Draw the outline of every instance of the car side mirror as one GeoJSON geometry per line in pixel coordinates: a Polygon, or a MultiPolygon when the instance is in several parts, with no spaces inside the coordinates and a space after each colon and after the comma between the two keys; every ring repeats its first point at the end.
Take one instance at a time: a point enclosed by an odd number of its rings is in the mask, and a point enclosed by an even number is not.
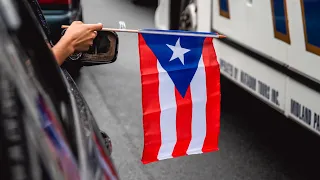
{"type": "MultiPolygon", "coordinates": [[[[107,64],[115,62],[117,60],[118,50],[119,39],[117,33],[112,31],[98,31],[97,34],[96,38],[94,39],[93,44],[87,52],[77,53],[76,53],[70,57],[72,60],[79,61],[84,66],[91,66],[96,65],[107,64]]],[[[62,34],[63,35],[65,31],[63,31],[62,34]]]]}
{"type": "Polygon", "coordinates": [[[98,31],[97,35],[98,36],[94,39],[93,44],[87,52],[83,53],[81,58],[79,59],[82,63],[84,65],[91,66],[89,65],[105,64],[112,63],[116,61],[118,53],[118,45],[119,41],[118,36],[116,32],[108,31],[98,31]]]}

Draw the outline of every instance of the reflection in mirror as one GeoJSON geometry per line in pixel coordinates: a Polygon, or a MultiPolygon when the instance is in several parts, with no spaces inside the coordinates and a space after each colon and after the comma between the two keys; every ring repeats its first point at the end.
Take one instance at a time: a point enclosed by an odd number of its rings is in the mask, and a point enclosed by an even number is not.
{"type": "Polygon", "coordinates": [[[85,64],[83,65],[87,65],[104,64],[111,63],[115,61],[117,57],[118,51],[118,37],[116,33],[115,32],[107,31],[98,31],[97,37],[94,40],[93,44],[87,52],[83,53],[81,59],[79,60],[85,64]]]}

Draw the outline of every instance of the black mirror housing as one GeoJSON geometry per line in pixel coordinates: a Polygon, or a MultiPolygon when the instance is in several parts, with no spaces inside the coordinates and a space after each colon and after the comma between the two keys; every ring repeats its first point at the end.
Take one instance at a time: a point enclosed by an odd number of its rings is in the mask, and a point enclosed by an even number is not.
{"type": "MultiPolygon", "coordinates": [[[[88,51],[84,52],[75,53],[69,58],[72,60],[80,62],[82,66],[90,66],[106,64],[112,63],[116,61],[117,59],[118,51],[119,39],[117,33],[112,31],[98,31],[97,34],[96,38],[94,39],[93,44],[89,49],[88,51]]],[[[62,36],[64,34],[66,29],[62,32],[62,36]]]]}
{"type": "Polygon", "coordinates": [[[94,40],[93,44],[87,52],[83,53],[82,52],[82,57],[79,59],[84,66],[89,66],[103,64],[107,64],[115,62],[117,58],[118,52],[118,48],[119,40],[118,36],[116,32],[108,31],[98,31],[97,37],[94,40]]]}

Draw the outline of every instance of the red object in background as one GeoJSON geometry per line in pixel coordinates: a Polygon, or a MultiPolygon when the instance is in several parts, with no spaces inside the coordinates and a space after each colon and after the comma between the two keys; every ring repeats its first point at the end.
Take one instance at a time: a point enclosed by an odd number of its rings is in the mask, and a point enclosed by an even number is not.
{"type": "Polygon", "coordinates": [[[38,0],[39,4],[71,4],[71,1],[73,0],[38,0]]]}

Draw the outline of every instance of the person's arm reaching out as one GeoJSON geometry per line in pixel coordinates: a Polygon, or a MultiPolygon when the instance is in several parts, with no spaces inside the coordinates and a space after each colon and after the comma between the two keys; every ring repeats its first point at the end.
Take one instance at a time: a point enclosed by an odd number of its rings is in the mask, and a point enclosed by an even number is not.
{"type": "Polygon", "coordinates": [[[101,30],[103,26],[99,23],[100,24],[83,24],[83,23],[79,21],[75,21],[69,27],[56,45],[52,47],[52,50],[58,64],[60,65],[71,55],[75,52],[83,52],[89,50],[90,47],[93,43],[94,38],[97,36],[97,31],[101,30]]]}

